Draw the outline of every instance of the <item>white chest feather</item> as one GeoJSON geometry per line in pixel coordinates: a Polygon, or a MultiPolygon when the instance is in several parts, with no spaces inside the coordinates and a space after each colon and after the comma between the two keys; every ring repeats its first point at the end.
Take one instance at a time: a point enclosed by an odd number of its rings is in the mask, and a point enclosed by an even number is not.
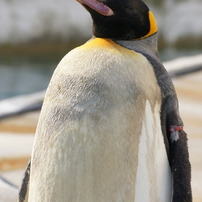
{"type": "Polygon", "coordinates": [[[163,141],[161,128],[160,125],[160,121],[159,112],[160,106],[156,105],[154,109],[152,109],[150,104],[147,100],[145,111],[145,117],[143,121],[142,129],[139,146],[138,157],[138,164],[136,181],[135,190],[135,202],[143,201],[148,202],[160,202],[162,201],[167,202],[171,202],[171,172],[169,164],[167,159],[167,155],[165,150],[165,146],[163,141]]]}
{"type": "Polygon", "coordinates": [[[161,95],[151,66],[145,58],[141,55],[125,49],[108,41],[104,41],[102,46],[107,46],[106,50],[92,42],[90,50],[88,45],[75,50],[66,56],[58,67],[50,83],[44,103],[39,122],[31,162],[31,175],[29,189],[29,202],[96,202],[169,202],[170,194],[170,172],[161,130],[160,115],[161,95]]]}

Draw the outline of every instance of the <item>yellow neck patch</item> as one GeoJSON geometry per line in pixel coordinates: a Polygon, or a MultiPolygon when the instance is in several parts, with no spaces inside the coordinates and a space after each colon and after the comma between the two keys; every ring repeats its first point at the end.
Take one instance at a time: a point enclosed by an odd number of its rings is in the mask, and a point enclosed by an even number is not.
{"type": "Polygon", "coordinates": [[[144,36],[139,39],[142,39],[148,37],[156,33],[158,29],[155,18],[152,12],[150,10],[148,14],[149,14],[150,28],[150,29],[149,33],[144,36]]]}
{"type": "Polygon", "coordinates": [[[114,55],[115,54],[119,52],[120,52],[124,53],[123,52],[127,53],[127,55],[131,55],[130,54],[134,55],[136,53],[133,51],[123,47],[120,45],[109,39],[101,38],[95,38],[93,39],[88,41],[83,45],[79,47],[78,48],[82,50],[88,50],[97,49],[101,49],[105,51],[107,50],[108,51],[112,51],[114,55]]]}
{"type": "Polygon", "coordinates": [[[111,48],[115,46],[116,45],[112,40],[103,38],[96,38],[98,37],[94,38],[86,42],[84,45],[80,46],[80,48],[89,49],[96,48],[100,47],[98,48],[108,48],[112,47],[111,48]]]}

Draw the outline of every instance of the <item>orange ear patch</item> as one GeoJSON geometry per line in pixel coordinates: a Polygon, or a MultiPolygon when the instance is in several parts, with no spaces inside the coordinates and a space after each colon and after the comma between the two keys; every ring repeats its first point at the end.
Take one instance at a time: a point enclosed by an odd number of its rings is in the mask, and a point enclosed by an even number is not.
{"type": "Polygon", "coordinates": [[[150,10],[148,14],[149,16],[150,25],[150,29],[149,33],[142,37],[140,38],[145,38],[150,36],[157,32],[158,29],[155,18],[152,12],[150,10]]]}

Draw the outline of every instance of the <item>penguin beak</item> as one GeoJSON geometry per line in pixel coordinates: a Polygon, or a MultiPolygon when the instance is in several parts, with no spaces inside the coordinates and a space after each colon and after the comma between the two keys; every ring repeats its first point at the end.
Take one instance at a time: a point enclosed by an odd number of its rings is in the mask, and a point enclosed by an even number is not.
{"type": "Polygon", "coordinates": [[[97,12],[102,15],[106,16],[110,16],[114,15],[114,13],[111,8],[110,8],[104,4],[100,2],[97,0],[76,0],[83,5],[85,5],[89,7],[97,12]]]}

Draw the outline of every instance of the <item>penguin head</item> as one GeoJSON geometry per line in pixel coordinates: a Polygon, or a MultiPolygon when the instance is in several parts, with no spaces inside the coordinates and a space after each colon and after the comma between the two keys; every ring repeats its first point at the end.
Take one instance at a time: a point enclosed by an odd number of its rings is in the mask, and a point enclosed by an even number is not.
{"type": "Polygon", "coordinates": [[[79,2],[88,10],[92,17],[93,21],[93,32],[94,36],[102,38],[107,38],[117,40],[129,40],[140,39],[148,37],[156,33],[157,31],[157,27],[155,19],[152,13],[143,1],[139,0],[76,0],[79,2]]]}

